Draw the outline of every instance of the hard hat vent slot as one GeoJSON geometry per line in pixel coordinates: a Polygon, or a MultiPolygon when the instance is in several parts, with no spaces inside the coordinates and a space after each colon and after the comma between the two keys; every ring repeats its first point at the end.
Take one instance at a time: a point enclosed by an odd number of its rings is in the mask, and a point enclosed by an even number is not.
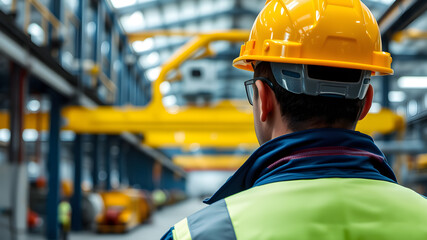
{"type": "Polygon", "coordinates": [[[300,73],[286,70],[282,70],[282,74],[285,76],[291,77],[294,78],[301,78],[301,74],[300,73]]]}
{"type": "Polygon", "coordinates": [[[340,68],[320,66],[312,65],[308,65],[307,67],[307,71],[309,78],[313,79],[326,80],[324,81],[346,82],[350,82],[355,83],[360,81],[361,79],[362,74],[362,70],[354,69],[340,68]]]}

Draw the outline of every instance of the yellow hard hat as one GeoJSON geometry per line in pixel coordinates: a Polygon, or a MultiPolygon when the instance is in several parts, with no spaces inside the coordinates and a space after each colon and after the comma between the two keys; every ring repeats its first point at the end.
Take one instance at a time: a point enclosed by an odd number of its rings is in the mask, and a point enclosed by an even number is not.
{"type": "Polygon", "coordinates": [[[258,61],[325,66],[332,67],[357,69],[370,71],[377,75],[386,75],[393,74],[391,67],[392,58],[389,53],[382,51],[380,31],[375,18],[366,6],[358,0],[267,0],[265,7],[259,14],[253,26],[249,39],[241,48],[240,56],[234,60],[233,64],[236,68],[253,71],[251,62],[258,61]]]}

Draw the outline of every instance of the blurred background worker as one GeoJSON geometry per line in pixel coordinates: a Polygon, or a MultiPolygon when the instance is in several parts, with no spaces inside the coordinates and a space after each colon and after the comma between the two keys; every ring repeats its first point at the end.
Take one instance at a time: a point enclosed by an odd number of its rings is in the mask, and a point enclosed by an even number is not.
{"type": "Polygon", "coordinates": [[[376,146],[371,137],[355,131],[356,123],[367,115],[373,101],[373,89],[370,83],[371,75],[385,75],[392,74],[390,54],[381,50],[381,37],[376,20],[366,6],[358,0],[327,1],[323,0],[301,0],[295,1],[269,0],[255,21],[249,40],[241,49],[240,57],[234,60],[234,67],[254,72],[254,78],[245,82],[248,99],[252,105],[257,138],[261,145],[232,177],[209,199],[205,201],[210,206],[177,223],[162,239],[376,239],[427,239],[427,230],[424,225],[427,220],[427,201],[420,195],[397,184],[397,180],[384,155],[376,146]]]}
{"type": "Polygon", "coordinates": [[[71,208],[70,203],[66,200],[62,200],[59,204],[58,209],[59,207],[58,212],[59,216],[58,217],[60,225],[60,233],[61,237],[63,240],[67,240],[71,227],[71,208]]]}

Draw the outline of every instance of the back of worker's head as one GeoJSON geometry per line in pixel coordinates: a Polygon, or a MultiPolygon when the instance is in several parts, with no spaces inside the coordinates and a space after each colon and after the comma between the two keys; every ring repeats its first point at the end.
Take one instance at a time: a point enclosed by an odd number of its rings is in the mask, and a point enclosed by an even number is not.
{"type": "MultiPolygon", "coordinates": [[[[264,77],[269,79],[273,84],[273,91],[278,104],[280,105],[280,111],[284,121],[291,131],[299,131],[314,128],[340,128],[353,129],[359,118],[365,104],[366,98],[347,99],[340,96],[313,96],[305,94],[296,94],[288,91],[278,84],[272,72],[271,67],[269,62],[261,62],[256,67],[254,73],[254,77],[264,77]]],[[[349,69],[344,69],[324,67],[310,69],[315,74],[326,76],[330,76],[331,80],[338,80],[333,78],[339,75],[342,81],[350,81],[356,78],[360,77],[361,71],[353,71],[349,69]]],[[[257,92],[255,89],[255,97],[258,97],[257,92]]]]}

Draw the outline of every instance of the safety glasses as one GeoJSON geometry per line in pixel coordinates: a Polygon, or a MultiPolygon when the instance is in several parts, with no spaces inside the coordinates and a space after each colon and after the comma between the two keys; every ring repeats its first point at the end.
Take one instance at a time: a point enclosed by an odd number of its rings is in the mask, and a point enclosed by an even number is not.
{"type": "Polygon", "coordinates": [[[263,81],[265,83],[272,89],[273,89],[273,85],[271,81],[269,79],[262,77],[257,77],[252,79],[251,79],[244,82],[246,93],[248,100],[251,105],[253,105],[254,91],[255,86],[254,85],[257,80],[263,81]]]}

